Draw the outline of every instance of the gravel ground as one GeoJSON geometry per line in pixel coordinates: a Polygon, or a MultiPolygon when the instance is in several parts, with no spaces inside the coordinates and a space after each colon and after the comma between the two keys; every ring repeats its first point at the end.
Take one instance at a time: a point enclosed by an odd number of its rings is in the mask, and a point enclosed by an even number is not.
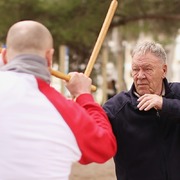
{"type": "Polygon", "coordinates": [[[114,167],[114,163],[112,159],[110,159],[110,160],[103,164],[92,163],[88,165],[82,165],[78,163],[75,163],[73,166],[70,178],[70,180],[116,180],[114,167]]]}

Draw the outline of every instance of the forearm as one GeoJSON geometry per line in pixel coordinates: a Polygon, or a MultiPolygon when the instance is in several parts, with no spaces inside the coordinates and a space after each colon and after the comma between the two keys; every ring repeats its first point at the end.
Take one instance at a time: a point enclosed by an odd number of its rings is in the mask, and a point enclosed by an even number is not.
{"type": "Polygon", "coordinates": [[[87,123],[88,118],[84,124],[84,126],[83,130],[86,136],[88,136],[88,141],[84,139],[85,141],[80,145],[82,153],[82,157],[80,161],[80,163],[85,164],[93,162],[102,163],[106,161],[115,155],[117,146],[116,145],[116,141],[112,131],[112,129],[106,114],[102,108],[94,101],[92,95],[88,94],[86,94],[79,96],[76,100],[76,102],[80,105],[87,111],[91,118],[87,123]]]}
{"type": "Polygon", "coordinates": [[[170,116],[180,118],[180,100],[176,99],[173,99],[163,98],[162,112],[168,115],[172,115],[170,116]]]}

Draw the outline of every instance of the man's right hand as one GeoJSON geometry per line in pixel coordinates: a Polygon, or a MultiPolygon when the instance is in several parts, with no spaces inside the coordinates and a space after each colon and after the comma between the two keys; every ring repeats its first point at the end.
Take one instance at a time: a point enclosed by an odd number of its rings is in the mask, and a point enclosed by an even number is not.
{"type": "Polygon", "coordinates": [[[70,80],[65,84],[67,88],[71,94],[71,95],[73,98],[77,98],[79,95],[84,94],[91,93],[91,90],[92,80],[84,74],[82,73],[74,72],[70,72],[72,73],[67,74],[71,76],[70,80]]]}

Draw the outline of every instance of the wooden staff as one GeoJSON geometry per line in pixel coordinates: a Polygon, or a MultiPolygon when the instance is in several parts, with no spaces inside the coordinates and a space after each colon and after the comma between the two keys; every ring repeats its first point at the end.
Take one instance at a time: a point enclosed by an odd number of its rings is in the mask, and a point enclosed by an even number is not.
{"type": "MultiPolygon", "coordinates": [[[[69,81],[71,77],[69,76],[71,75],[67,75],[59,71],[53,70],[54,69],[50,69],[50,71],[51,75],[56,76],[54,77],[60,78],[64,80],[69,81]]],[[[91,85],[91,89],[93,92],[96,91],[97,88],[95,87],[97,86],[91,85]]]]}
{"type": "MultiPolygon", "coordinates": [[[[106,35],[111,22],[113,17],[118,4],[118,1],[116,0],[112,0],[107,14],[102,27],[99,35],[95,45],[89,61],[85,71],[85,72],[83,73],[89,77],[91,73],[92,69],[97,58],[97,56],[99,52],[106,35]]],[[[65,80],[68,81],[70,80],[70,76],[63,73],[59,71],[56,71],[52,69],[50,69],[51,74],[54,75],[54,76],[65,80]]],[[[92,84],[91,89],[92,91],[96,91],[96,86],[93,86],[92,84]]]]}
{"type": "Polygon", "coordinates": [[[117,0],[113,0],[111,3],[107,14],[102,27],[99,35],[95,45],[92,53],[87,66],[84,73],[86,75],[89,77],[91,73],[93,67],[96,60],[101,47],[106,35],[111,22],[117,7],[118,3],[118,1],[117,0]]]}

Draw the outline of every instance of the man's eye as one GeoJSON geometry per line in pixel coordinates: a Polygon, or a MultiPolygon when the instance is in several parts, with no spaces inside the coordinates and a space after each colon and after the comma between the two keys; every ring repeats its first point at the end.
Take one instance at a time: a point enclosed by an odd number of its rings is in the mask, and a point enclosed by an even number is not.
{"type": "Polygon", "coordinates": [[[152,71],[152,69],[150,68],[146,68],[146,71],[152,71]]]}
{"type": "Polygon", "coordinates": [[[136,68],[132,70],[134,71],[135,72],[139,71],[140,70],[136,68]]]}
{"type": "Polygon", "coordinates": [[[134,76],[138,74],[139,70],[138,68],[133,68],[132,71],[132,76],[134,76]]]}

